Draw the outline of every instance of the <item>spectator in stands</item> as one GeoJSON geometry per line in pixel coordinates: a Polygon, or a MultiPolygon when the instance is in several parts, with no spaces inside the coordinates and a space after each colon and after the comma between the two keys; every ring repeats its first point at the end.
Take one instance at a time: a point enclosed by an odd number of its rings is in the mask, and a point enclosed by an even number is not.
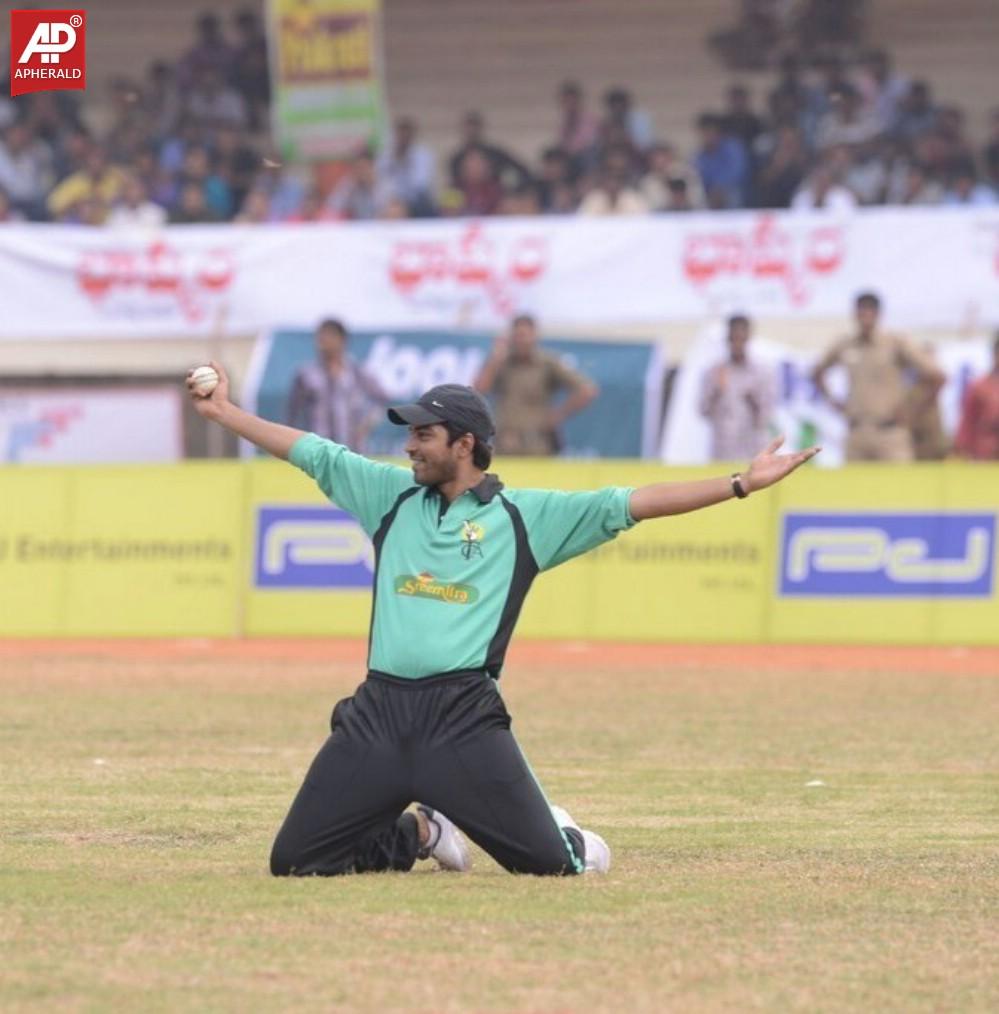
{"type": "Polygon", "coordinates": [[[741,141],[724,133],[723,119],[716,114],[704,113],[696,120],[702,143],[694,160],[706,195],[707,206],[718,209],[744,207],[749,179],[750,168],[747,154],[741,141]]]}
{"type": "Polygon", "coordinates": [[[937,111],[933,103],[930,87],[926,81],[918,80],[911,84],[908,91],[899,104],[895,128],[895,134],[905,140],[912,139],[933,129],[936,125],[937,111]]]}
{"type": "Polygon", "coordinates": [[[951,105],[939,107],[934,131],[941,139],[947,148],[947,160],[952,168],[961,163],[974,163],[975,159],[974,151],[965,134],[965,121],[964,112],[957,107],[951,105]]]}
{"type": "Polygon", "coordinates": [[[576,81],[565,81],[559,89],[558,98],[560,109],[560,125],[558,133],[558,147],[567,154],[574,164],[574,174],[591,167],[593,154],[598,142],[600,125],[597,117],[586,109],[583,90],[576,81]]]}
{"type": "Polygon", "coordinates": [[[219,70],[213,67],[204,67],[197,72],[193,85],[186,95],[186,111],[188,116],[207,127],[229,126],[242,130],[246,128],[248,120],[246,104],[242,96],[233,88],[227,85],[219,70]]]}
{"type": "Polygon", "coordinates": [[[130,169],[142,182],[149,199],[165,208],[172,207],[176,200],[178,189],[176,179],[161,167],[156,146],[148,143],[137,154],[130,169]]]}
{"type": "Polygon", "coordinates": [[[216,172],[212,157],[206,147],[191,147],[186,153],[179,181],[181,193],[180,203],[183,203],[183,192],[192,187],[199,187],[203,193],[205,205],[209,209],[212,220],[222,221],[230,217],[232,210],[232,195],[224,179],[216,172]]]}
{"type": "Polygon", "coordinates": [[[63,221],[81,221],[86,219],[89,224],[95,224],[97,202],[106,210],[120,195],[123,184],[123,174],[118,168],[111,165],[104,150],[97,144],[91,143],[85,159],[83,168],[61,181],[49,195],[47,202],[48,209],[53,218],[63,221]],[[87,205],[84,213],[82,205],[87,205]]]}
{"type": "Polygon", "coordinates": [[[327,200],[327,208],[335,217],[351,220],[370,220],[380,218],[390,200],[396,196],[389,181],[377,178],[373,156],[370,151],[364,150],[355,156],[327,200]]]}
{"type": "Polygon", "coordinates": [[[260,154],[245,141],[245,135],[234,127],[222,126],[211,132],[211,152],[218,175],[226,185],[231,195],[230,208],[241,208],[246,195],[253,186],[261,164],[260,154]]]}
{"type": "Polygon", "coordinates": [[[898,172],[891,174],[885,196],[887,203],[894,205],[917,206],[928,206],[937,205],[942,202],[944,192],[942,186],[932,178],[923,165],[915,161],[908,161],[898,172]]]}
{"type": "Polygon", "coordinates": [[[897,144],[891,138],[878,140],[873,140],[857,145],[843,153],[844,170],[842,180],[844,185],[855,197],[861,205],[883,204],[890,173],[897,157],[897,144]]]}
{"type": "Polygon", "coordinates": [[[140,230],[154,230],[164,225],[168,216],[164,207],[149,200],[145,185],[140,177],[133,173],[127,173],[124,178],[121,193],[113,205],[107,218],[107,226],[119,229],[140,230]]]}
{"type": "Polygon", "coordinates": [[[460,127],[461,144],[450,156],[449,163],[450,181],[452,186],[461,189],[459,178],[462,161],[467,152],[474,149],[485,155],[490,164],[491,174],[504,189],[516,189],[533,180],[532,174],[523,164],[505,149],[485,141],[485,123],[482,114],[476,111],[470,111],[463,116],[460,127]]]}
{"type": "Polygon", "coordinates": [[[880,131],[888,131],[894,129],[901,104],[909,90],[909,81],[904,77],[893,72],[890,55],[882,50],[876,50],[868,53],[863,59],[857,77],[857,85],[868,114],[875,120],[880,131]]]}
{"type": "Polygon", "coordinates": [[[334,221],[341,217],[330,210],[328,201],[324,199],[321,189],[317,186],[311,186],[306,192],[300,206],[291,213],[284,221],[295,224],[334,221]]]}
{"type": "Polygon", "coordinates": [[[536,184],[526,183],[521,187],[505,192],[497,212],[502,215],[528,217],[540,214],[542,210],[539,189],[536,184]]]}
{"type": "Polygon", "coordinates": [[[771,121],[778,125],[796,125],[801,129],[807,145],[812,143],[818,121],[826,107],[822,92],[805,81],[797,55],[792,52],[784,55],[781,59],[778,79],[768,98],[768,105],[771,121]]]}
{"type": "Polygon", "coordinates": [[[911,383],[933,384],[938,392],[946,377],[933,360],[902,337],[882,333],[879,327],[880,299],[873,292],[859,294],[855,302],[857,328],[854,334],[833,344],[817,365],[812,378],[818,393],[846,418],[849,429],[846,448],[847,461],[889,461],[904,462],[913,460],[912,439],[906,416],[906,404],[911,383]],[[834,398],[826,383],[826,375],[835,366],[844,366],[848,375],[848,390],[845,399],[834,398]]]}
{"type": "Polygon", "coordinates": [[[641,179],[639,189],[651,211],[682,210],[693,210],[704,206],[704,197],[699,177],[695,170],[680,158],[672,146],[665,143],[655,143],[648,150],[648,171],[641,179]]]}
{"type": "Polygon", "coordinates": [[[192,117],[184,116],[180,120],[174,133],[164,139],[160,149],[160,165],[167,174],[177,174],[181,172],[187,151],[191,148],[204,146],[211,132],[206,130],[204,126],[192,117]]]}
{"type": "Polygon", "coordinates": [[[955,450],[960,456],[974,460],[999,461],[999,331],[996,331],[992,345],[993,364],[990,372],[970,384],[964,393],[960,420],[955,441],[955,450]]]}
{"type": "Polygon", "coordinates": [[[770,439],[769,427],[776,403],[777,389],[774,369],[752,359],[748,351],[752,332],[749,317],[739,314],[729,317],[727,325],[728,354],[724,360],[711,367],[703,377],[699,410],[711,426],[711,457],[718,461],[744,461],[752,458],[770,439]]]}
{"type": "Polygon", "coordinates": [[[521,314],[512,321],[509,334],[497,338],[490,356],[474,383],[475,388],[484,394],[495,394],[497,421],[496,449],[499,453],[530,456],[546,456],[558,453],[562,445],[561,429],[566,420],[587,406],[599,393],[594,383],[566,365],[558,357],[539,349],[537,323],[531,315],[521,314]]]}
{"type": "Polygon", "coordinates": [[[841,182],[849,161],[842,159],[844,149],[834,149],[816,164],[794,196],[791,202],[791,208],[796,211],[823,210],[840,213],[854,210],[858,203],[855,195],[841,182]]]}
{"type": "Polygon", "coordinates": [[[950,175],[948,188],[944,194],[941,203],[945,205],[965,205],[981,207],[993,206],[999,203],[996,193],[991,187],[977,179],[974,165],[969,161],[960,161],[955,166],[950,175]]]}
{"type": "Polygon", "coordinates": [[[859,92],[847,83],[829,93],[829,109],[817,124],[816,145],[820,150],[841,145],[859,146],[868,143],[878,136],[880,130],[878,122],[865,111],[859,92]]]}
{"type": "Polygon", "coordinates": [[[645,152],[653,143],[654,132],[651,118],[648,113],[635,107],[629,90],[619,87],[608,89],[604,96],[605,113],[600,129],[602,146],[606,149],[609,145],[622,143],[626,137],[639,152],[645,152]],[[615,128],[624,134],[617,133],[615,128]]]}
{"type": "Polygon", "coordinates": [[[795,126],[785,126],[779,128],[769,141],[774,145],[761,159],[762,163],[755,182],[755,206],[763,208],[785,208],[789,207],[805,176],[808,158],[801,130],[795,126]]]}
{"type": "Polygon", "coordinates": [[[159,59],[149,66],[139,100],[139,109],[151,136],[156,140],[160,140],[170,135],[176,128],[181,116],[182,104],[178,93],[175,69],[168,63],[159,59]]]}
{"type": "Polygon", "coordinates": [[[541,210],[545,213],[560,214],[570,213],[576,209],[576,196],[570,157],[566,151],[559,147],[548,147],[542,154],[540,177],[538,184],[538,191],[541,210]]]}
{"type": "Polygon", "coordinates": [[[208,202],[204,186],[200,182],[190,181],[181,185],[177,201],[170,214],[169,221],[174,224],[205,224],[217,222],[221,220],[219,215],[208,202]]]}
{"type": "Polygon", "coordinates": [[[490,215],[495,213],[499,207],[504,195],[504,189],[496,175],[494,163],[486,149],[473,146],[465,150],[457,168],[457,192],[460,196],[460,202],[457,207],[457,213],[461,215],[474,216],[490,215]]]}
{"type": "Polygon", "coordinates": [[[315,333],[317,358],[299,369],[293,381],[287,408],[287,424],[345,445],[358,452],[364,452],[370,430],[382,416],[383,407],[390,399],[378,380],[363,366],[348,354],[349,334],[341,321],[332,318],[321,321],[315,333]]]}
{"type": "Polygon", "coordinates": [[[727,105],[722,114],[723,131],[729,136],[739,139],[748,153],[752,154],[757,139],[764,129],[763,120],[752,110],[749,90],[744,85],[734,84],[729,87],[727,93],[727,105]]]}
{"type": "Polygon", "coordinates": [[[45,199],[53,183],[53,156],[51,148],[46,142],[34,136],[25,121],[15,120],[5,130],[0,141],[0,186],[13,210],[32,220],[42,220],[45,216],[45,199]]]}
{"type": "Polygon", "coordinates": [[[234,221],[240,224],[266,224],[274,221],[271,213],[270,198],[266,190],[255,188],[248,192],[234,221]]]}
{"type": "Polygon", "coordinates": [[[632,185],[631,154],[627,148],[620,146],[608,150],[605,156],[604,164],[596,185],[584,196],[577,212],[582,215],[593,216],[646,214],[650,209],[645,199],[637,188],[632,185]]]}
{"type": "Polygon", "coordinates": [[[256,131],[265,126],[271,95],[266,35],[261,25],[259,16],[254,9],[247,7],[235,13],[234,20],[237,38],[237,43],[233,53],[231,75],[232,83],[243,99],[247,110],[247,125],[251,131],[256,131]]]}
{"type": "Polygon", "coordinates": [[[379,179],[392,189],[406,204],[410,214],[416,217],[425,217],[433,214],[434,158],[428,146],[416,141],[417,127],[412,118],[402,117],[395,122],[392,142],[381,151],[376,166],[379,179]]]}
{"type": "Polygon", "coordinates": [[[198,79],[203,70],[211,70],[216,72],[223,82],[230,79],[234,56],[234,51],[224,38],[220,22],[217,16],[211,13],[205,13],[196,22],[196,42],[181,58],[178,64],[177,73],[178,82],[182,88],[190,88],[198,79]]]}
{"type": "Polygon", "coordinates": [[[994,188],[999,188],[999,107],[992,112],[990,122],[991,126],[989,139],[982,153],[983,164],[989,181],[994,188]]]}
{"type": "Polygon", "coordinates": [[[13,207],[6,194],[2,188],[0,188],[0,225],[17,223],[24,220],[23,214],[13,207]]]}

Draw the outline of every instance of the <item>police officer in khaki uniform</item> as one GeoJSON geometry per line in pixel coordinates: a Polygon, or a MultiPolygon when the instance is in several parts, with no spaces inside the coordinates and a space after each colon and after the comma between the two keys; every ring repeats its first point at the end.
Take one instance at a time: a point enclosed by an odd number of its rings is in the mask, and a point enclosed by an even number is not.
{"type": "Polygon", "coordinates": [[[509,336],[498,338],[474,385],[479,392],[494,395],[496,401],[497,427],[496,447],[499,452],[507,455],[544,456],[558,454],[562,444],[561,427],[567,419],[587,406],[599,394],[597,385],[538,346],[537,322],[530,315],[522,314],[513,319],[509,336]],[[563,391],[566,395],[560,402],[555,401],[563,391]]]}
{"type": "Polygon", "coordinates": [[[932,358],[900,336],[882,333],[878,328],[881,305],[878,295],[868,292],[858,295],[855,305],[857,329],[854,335],[841,339],[830,348],[815,369],[812,379],[821,395],[846,417],[849,428],[846,450],[846,461],[912,461],[914,456],[911,431],[908,425],[909,388],[914,384],[942,386],[946,378],[932,358]],[[850,387],[844,401],[832,397],[825,383],[827,371],[838,364],[846,367],[850,387]]]}

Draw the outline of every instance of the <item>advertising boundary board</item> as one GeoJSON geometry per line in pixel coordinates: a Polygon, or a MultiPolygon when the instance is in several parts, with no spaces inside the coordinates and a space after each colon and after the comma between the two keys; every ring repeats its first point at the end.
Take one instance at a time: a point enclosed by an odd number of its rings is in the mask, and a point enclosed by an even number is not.
{"type": "MultiPolygon", "coordinates": [[[[538,577],[517,629],[524,638],[656,641],[947,644],[999,644],[997,537],[999,533],[999,468],[948,462],[942,465],[854,466],[833,473],[808,467],[774,490],[691,514],[642,524],[589,554],[538,577]]],[[[0,470],[0,637],[82,637],[367,636],[369,623],[371,547],[351,517],[328,502],[307,477],[276,461],[249,461],[162,466],[53,468],[28,466],[0,470]]],[[[580,489],[680,480],[724,473],[724,467],[671,469],[640,461],[565,462],[506,460],[497,467],[507,485],[580,489]]]]}

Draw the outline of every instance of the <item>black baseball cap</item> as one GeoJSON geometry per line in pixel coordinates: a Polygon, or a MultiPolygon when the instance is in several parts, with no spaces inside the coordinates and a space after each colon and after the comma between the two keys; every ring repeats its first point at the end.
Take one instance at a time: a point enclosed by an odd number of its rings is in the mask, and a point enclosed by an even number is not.
{"type": "Polygon", "coordinates": [[[420,426],[447,423],[451,423],[472,434],[487,444],[495,432],[495,426],[489,404],[483,396],[471,387],[457,384],[442,384],[429,389],[413,404],[391,407],[387,412],[389,420],[394,424],[420,426]]]}

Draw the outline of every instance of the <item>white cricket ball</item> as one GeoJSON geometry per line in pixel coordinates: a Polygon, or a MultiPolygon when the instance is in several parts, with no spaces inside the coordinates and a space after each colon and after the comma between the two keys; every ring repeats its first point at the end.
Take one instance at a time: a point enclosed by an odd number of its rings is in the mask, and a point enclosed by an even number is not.
{"type": "Polygon", "coordinates": [[[215,389],[219,382],[219,376],[215,369],[206,365],[198,367],[192,372],[191,377],[194,391],[202,397],[208,397],[215,389]]]}

